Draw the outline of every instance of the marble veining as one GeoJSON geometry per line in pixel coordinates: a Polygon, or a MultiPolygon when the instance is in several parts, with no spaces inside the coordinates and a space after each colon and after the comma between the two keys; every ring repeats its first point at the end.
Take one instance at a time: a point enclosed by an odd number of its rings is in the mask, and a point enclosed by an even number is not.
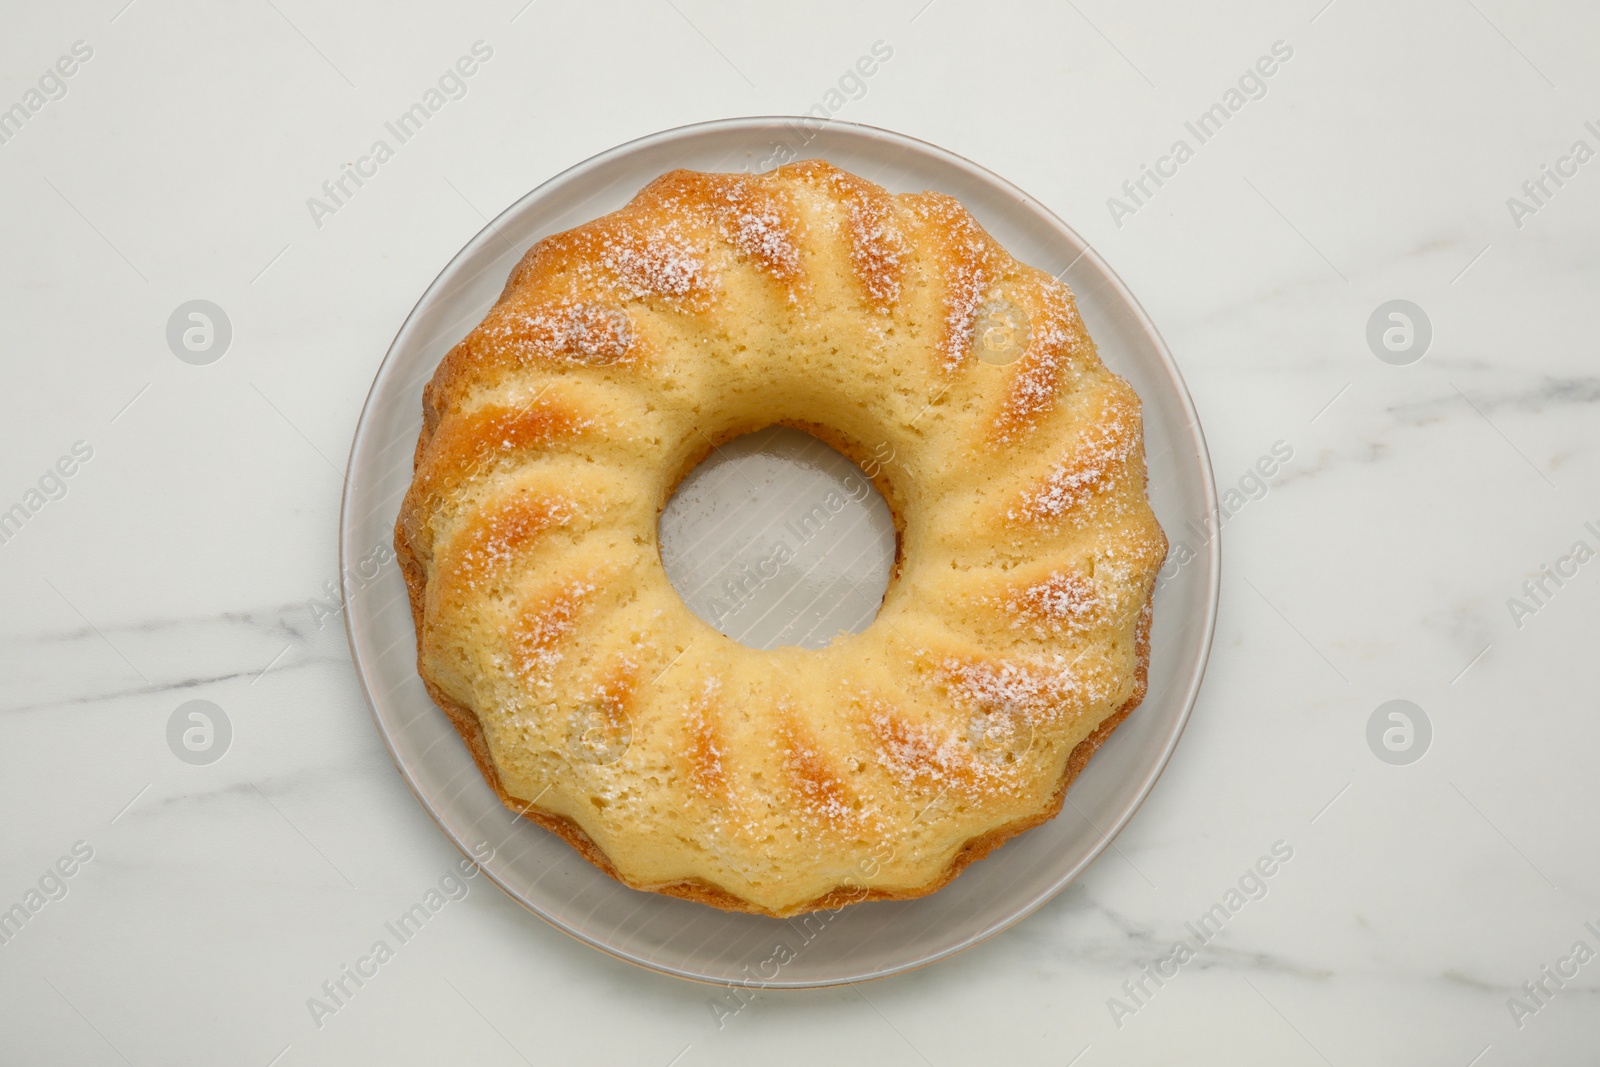
{"type": "MultiPolygon", "coordinates": [[[[0,113],[0,293],[7,386],[0,398],[0,503],[29,510],[0,552],[0,992],[4,1062],[97,1064],[716,1063],[1152,1063],[1580,1065],[1600,1047],[1600,966],[1574,962],[1600,925],[1595,627],[1600,565],[1543,578],[1600,517],[1594,356],[1600,185],[1581,171],[1516,227],[1505,200],[1584,129],[1600,17],[1580,4],[1213,6],[1017,5],[980,11],[957,0],[788,15],[677,3],[613,12],[554,4],[455,5],[396,20],[372,5],[222,7],[199,19],[160,3],[33,6],[10,13],[5,49],[19,71],[0,113]],[[633,969],[547,927],[482,878],[366,977],[344,978],[384,929],[461,860],[394,771],[360,695],[332,580],[342,459],[379,359],[425,283],[499,211],[552,174],[641,133],[720,116],[808,109],[926,137],[1003,174],[1073,225],[1114,266],[1163,332],[1201,412],[1218,485],[1241,493],[1221,527],[1224,591],[1206,687],[1171,763],[1113,850],[1029,919],[951,960],[886,981],[822,991],[733,995],[633,969]],[[1293,68],[1135,214],[1112,225],[1106,199],[1272,40],[1293,41],[1293,68]],[[367,183],[309,219],[305,196],[427,84],[448,100],[367,183]],[[1373,348],[1368,319],[1394,299],[1423,309],[1433,340],[1418,360],[1373,348]],[[1228,910],[1229,889],[1280,839],[1295,850],[1264,894],[1228,910]],[[39,480],[78,439],[94,454],[45,499],[39,480]],[[480,39],[495,58],[454,82],[441,76],[480,39]],[[1294,454],[1258,489],[1249,472],[1281,440],[1294,454]],[[1228,917],[1202,945],[1186,927],[1217,905],[1228,917]],[[1378,715],[1394,699],[1422,713],[1424,724],[1378,715]],[[186,317],[197,299],[222,311],[223,324],[186,317]],[[1536,613],[1507,610],[1542,579],[1536,613]]],[[[1208,516],[1163,516],[1175,541],[1200,538],[1208,516]]],[[[395,596],[396,576],[377,562],[376,596],[395,596]]]]}

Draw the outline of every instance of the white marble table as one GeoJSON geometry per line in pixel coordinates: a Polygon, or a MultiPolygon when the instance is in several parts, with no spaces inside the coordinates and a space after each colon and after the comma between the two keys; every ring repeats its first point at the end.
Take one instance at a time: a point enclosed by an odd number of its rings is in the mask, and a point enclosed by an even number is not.
{"type": "Polygon", "coordinates": [[[1017,1063],[1583,1064],[1600,1049],[1600,951],[1595,620],[1600,591],[1595,284],[1600,215],[1600,11],[1577,3],[1284,4],[830,4],[780,12],[686,0],[588,6],[556,1],[401,5],[98,3],[8,6],[1,54],[0,142],[1,506],[0,908],[22,907],[0,946],[0,1062],[20,1064],[677,1063],[976,1063],[998,1050],[1017,1063]],[[306,1004],[460,858],[407,791],[373,730],[329,594],[343,459],[376,362],[421,289],[489,216],[565,166],[644,132],[720,116],[813,108],[944,144],[1014,180],[1083,232],[1137,293],[1173,347],[1204,418],[1225,506],[1223,599],[1210,675],[1175,759],[1112,853],[1039,913],[989,943],[926,970],[861,987],[759,995],[730,1015],[721,991],[643,972],[570,941],[479,879],[326,1018],[306,1004]],[[191,699],[221,707],[231,730],[187,762],[168,722],[191,699]],[[232,338],[193,336],[189,361],[168,346],[168,317],[195,298],[221,308],[232,338]],[[385,132],[466,56],[421,131],[385,132]],[[1237,888],[1250,895],[1204,943],[1188,928],[1237,888]],[[1422,309],[1405,320],[1368,321],[1394,299],[1422,309]],[[878,47],[871,77],[849,73],[878,47]]]}

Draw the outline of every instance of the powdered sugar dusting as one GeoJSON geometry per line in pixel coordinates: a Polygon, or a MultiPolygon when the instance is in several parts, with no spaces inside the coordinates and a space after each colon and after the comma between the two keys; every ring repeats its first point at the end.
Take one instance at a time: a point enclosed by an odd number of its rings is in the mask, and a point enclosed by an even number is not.
{"type": "Polygon", "coordinates": [[[565,437],[578,435],[592,427],[592,420],[578,413],[570,404],[536,398],[517,408],[490,403],[461,415],[444,420],[428,446],[412,490],[421,498],[437,504],[466,481],[483,478],[497,465],[523,451],[538,448],[565,437]]]}
{"type": "Polygon", "coordinates": [[[463,577],[468,587],[475,590],[510,568],[520,551],[546,529],[572,522],[575,512],[567,501],[557,498],[548,498],[530,502],[516,502],[498,511],[472,529],[459,549],[452,548],[450,557],[457,573],[463,577]]]}
{"type": "Polygon", "coordinates": [[[1094,583],[1075,571],[1061,568],[1042,580],[1011,591],[999,599],[1014,628],[1026,626],[1040,636],[1054,636],[1084,628],[1096,617],[1099,600],[1094,583]]]}
{"type": "Polygon", "coordinates": [[[712,271],[704,257],[710,233],[704,231],[708,223],[751,264],[785,282],[799,277],[801,264],[800,221],[788,206],[785,189],[768,181],[735,174],[693,175],[683,172],[658,183],[650,226],[669,238],[664,250],[669,252],[650,285],[657,291],[682,299],[709,287],[712,271]]]}
{"type": "Polygon", "coordinates": [[[884,312],[899,300],[902,288],[903,261],[908,249],[905,237],[893,223],[893,202],[886,193],[851,175],[836,171],[829,176],[828,188],[844,203],[853,264],[872,304],[884,312]]]}
{"type": "Polygon", "coordinates": [[[759,193],[752,183],[746,182],[729,188],[724,199],[725,208],[721,213],[732,240],[741,252],[779,278],[789,279],[799,274],[800,252],[792,219],[783,212],[774,198],[759,193]]]}
{"type": "Polygon", "coordinates": [[[633,348],[634,332],[630,318],[624,310],[609,305],[586,302],[567,302],[539,307],[504,317],[489,333],[523,362],[550,362],[574,360],[584,364],[603,365],[623,361],[633,348]]]}
{"type": "Polygon", "coordinates": [[[725,753],[719,742],[719,736],[709,719],[708,712],[713,712],[721,689],[721,681],[713,675],[704,680],[698,693],[692,700],[686,716],[686,723],[690,736],[689,752],[691,771],[690,780],[695,792],[704,797],[725,796],[727,792],[727,779],[724,761],[725,753]]]}
{"type": "Polygon", "coordinates": [[[804,815],[831,827],[840,827],[857,821],[859,816],[848,789],[823,756],[790,718],[779,719],[778,734],[784,746],[784,756],[790,779],[804,815]]]}
{"type": "Polygon", "coordinates": [[[1062,369],[1080,352],[1081,323],[1067,287],[1050,279],[1041,289],[1041,305],[1032,316],[1029,343],[1012,376],[1003,405],[993,427],[993,438],[1004,444],[1035,423],[1055,405],[1061,388],[1062,369]]]}
{"type": "Polygon", "coordinates": [[[872,713],[869,722],[878,744],[881,762],[894,778],[906,786],[929,784],[967,796],[1014,790],[1015,784],[1002,765],[974,758],[970,744],[962,736],[939,737],[881,709],[872,713]]]}
{"type": "Polygon", "coordinates": [[[944,297],[943,335],[937,346],[942,370],[951,372],[959,368],[971,355],[977,315],[984,296],[997,282],[997,263],[992,243],[973,218],[959,202],[941,194],[927,193],[907,198],[930,225],[943,275],[944,297]]]}
{"type": "Polygon", "coordinates": [[[1112,406],[1070,453],[1053,468],[1042,484],[1028,493],[1020,504],[1007,512],[1009,519],[1034,521],[1059,519],[1081,503],[1113,478],[1134,452],[1139,438],[1136,416],[1131,416],[1120,407],[1112,406]]]}
{"type": "Polygon", "coordinates": [[[581,432],[593,428],[593,420],[554,406],[533,402],[523,407],[487,409],[474,429],[472,441],[472,461],[475,465],[474,474],[480,473],[478,468],[519,451],[547,443],[557,437],[581,432]]]}
{"type": "Polygon", "coordinates": [[[972,348],[976,320],[983,293],[990,287],[991,279],[985,266],[982,247],[971,240],[959,245],[946,273],[947,289],[944,338],[941,346],[942,368],[952,372],[965,361],[972,348]]]}
{"type": "Polygon", "coordinates": [[[972,713],[1002,712],[1017,716],[1032,729],[1060,725],[1087,706],[1107,701],[1112,694],[1099,680],[1074,670],[1078,662],[1058,653],[1048,655],[1000,660],[947,657],[937,667],[957,705],[972,713]]]}
{"type": "Polygon", "coordinates": [[[790,234],[775,211],[761,214],[745,213],[737,217],[738,244],[748,254],[766,264],[782,275],[791,275],[799,268],[799,252],[790,234]]]}
{"type": "Polygon", "coordinates": [[[547,675],[564,658],[555,645],[571,630],[576,615],[586,598],[594,593],[596,586],[590,582],[579,580],[570,582],[538,605],[536,610],[523,616],[519,621],[513,636],[513,655],[518,672],[531,681],[547,675]]]}
{"type": "Polygon", "coordinates": [[[1054,705],[1077,685],[1070,673],[1042,670],[1012,661],[962,660],[951,656],[940,664],[941,671],[958,703],[972,710],[1001,707],[1012,709],[1033,719],[1042,720],[1051,713],[1054,705]]]}
{"type": "Polygon", "coordinates": [[[601,243],[597,260],[612,273],[626,296],[636,299],[658,296],[681,300],[710,288],[710,272],[702,252],[676,222],[670,218],[642,232],[626,229],[608,235],[601,243]]]}

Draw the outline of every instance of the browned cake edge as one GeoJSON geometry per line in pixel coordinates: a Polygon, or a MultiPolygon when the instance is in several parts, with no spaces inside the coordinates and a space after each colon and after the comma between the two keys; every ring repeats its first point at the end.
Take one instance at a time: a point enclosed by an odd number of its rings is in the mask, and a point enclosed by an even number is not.
{"type": "MultiPolygon", "coordinates": [[[[653,886],[635,886],[621,876],[602,849],[570,818],[540,811],[506,793],[477,715],[442,691],[429,676],[418,647],[418,671],[431,698],[442,709],[463,740],[482,774],[507,808],[561,837],[587,860],[623,885],[711,905],[723,909],[781,918],[873,900],[910,900],[930,894],[946,885],[971,863],[983,858],[1020,833],[1053,819],[1062,809],[1068,788],[1110,734],[1143,701],[1147,688],[1153,587],[1140,614],[1136,629],[1134,690],[1130,698],[1072,750],[1052,798],[1039,812],[967,840],[941,875],[920,887],[892,890],[840,886],[813,900],[782,911],[761,908],[721,888],[696,879],[653,886]]],[[[395,549],[407,588],[417,634],[422,631],[426,576],[402,529],[404,511],[395,528],[395,549]]]]}

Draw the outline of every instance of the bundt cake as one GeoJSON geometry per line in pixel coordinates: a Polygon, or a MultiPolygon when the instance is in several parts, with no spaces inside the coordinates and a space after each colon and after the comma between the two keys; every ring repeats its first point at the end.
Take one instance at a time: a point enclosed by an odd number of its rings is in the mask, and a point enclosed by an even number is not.
{"type": "Polygon", "coordinates": [[[619,211],[540,241],[525,253],[487,317],[449,352],[424,392],[424,422],[395,537],[415,621],[420,675],[507,806],[563,837],[601,869],[632,887],[772,916],[929,893],[1012,836],[1057,814],[1071,779],[1144,694],[1154,577],[1167,545],[1147,500],[1140,406],[1132,389],[1100,362],[1067,286],[1009,256],[953,198],[933,192],[898,195],[818,160],[755,175],[671,171],[619,211]],[[680,480],[723,441],[776,423],[802,428],[870,468],[900,535],[894,573],[875,620],[819,649],[744,647],[693,615],[668,582],[657,541],[658,516],[680,480]]]}

